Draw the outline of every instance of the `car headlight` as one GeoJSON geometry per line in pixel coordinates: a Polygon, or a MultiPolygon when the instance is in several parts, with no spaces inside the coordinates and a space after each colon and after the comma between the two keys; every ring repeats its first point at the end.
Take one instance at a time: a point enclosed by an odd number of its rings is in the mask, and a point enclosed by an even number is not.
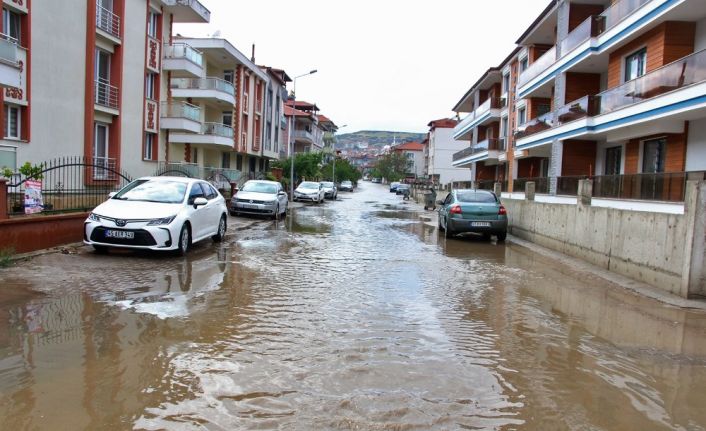
{"type": "Polygon", "coordinates": [[[88,217],[89,220],[93,221],[100,222],[101,220],[100,216],[94,213],[90,213],[88,217]]]}
{"type": "Polygon", "coordinates": [[[176,215],[171,216],[152,220],[147,223],[148,226],[152,226],[167,225],[169,224],[175,219],[176,215]]]}

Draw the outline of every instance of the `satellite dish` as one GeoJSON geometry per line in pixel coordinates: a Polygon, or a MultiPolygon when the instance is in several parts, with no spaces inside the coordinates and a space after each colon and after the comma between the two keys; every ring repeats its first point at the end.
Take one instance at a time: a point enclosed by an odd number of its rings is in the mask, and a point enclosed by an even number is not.
{"type": "Polygon", "coordinates": [[[212,35],[212,36],[210,37],[215,38],[221,37],[221,33],[222,34],[220,30],[216,30],[212,35]]]}

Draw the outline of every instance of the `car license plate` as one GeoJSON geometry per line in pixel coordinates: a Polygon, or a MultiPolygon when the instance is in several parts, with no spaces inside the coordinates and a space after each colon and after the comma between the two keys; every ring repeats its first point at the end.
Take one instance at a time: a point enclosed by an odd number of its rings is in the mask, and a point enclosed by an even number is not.
{"type": "Polygon", "coordinates": [[[490,227],[492,223],[488,222],[471,222],[471,227],[490,227]]]}
{"type": "Polygon", "coordinates": [[[106,229],[105,236],[106,238],[127,239],[134,239],[134,232],[129,231],[107,230],[106,229]]]}

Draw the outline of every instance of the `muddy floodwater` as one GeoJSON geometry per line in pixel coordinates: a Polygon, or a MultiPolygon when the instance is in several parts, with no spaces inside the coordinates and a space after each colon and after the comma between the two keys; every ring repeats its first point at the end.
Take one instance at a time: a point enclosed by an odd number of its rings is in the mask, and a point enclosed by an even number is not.
{"type": "Polygon", "coordinates": [[[695,430],[706,429],[706,313],[675,308],[628,292],[596,276],[511,243],[500,244],[475,238],[445,240],[418,204],[403,202],[383,185],[364,183],[353,193],[341,193],[337,202],[295,208],[283,222],[232,218],[228,239],[218,246],[209,242],[195,246],[186,258],[140,253],[97,254],[82,246],[75,252],[44,255],[0,271],[0,430],[98,430],[121,429],[229,430],[242,429],[329,430],[695,430]]]}

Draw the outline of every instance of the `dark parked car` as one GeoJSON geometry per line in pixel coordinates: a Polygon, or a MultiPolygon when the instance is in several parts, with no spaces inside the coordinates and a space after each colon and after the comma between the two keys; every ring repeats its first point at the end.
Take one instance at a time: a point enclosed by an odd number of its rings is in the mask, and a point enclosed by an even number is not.
{"type": "Polygon", "coordinates": [[[395,192],[398,195],[404,194],[406,190],[408,194],[409,193],[411,189],[410,185],[408,184],[400,184],[396,187],[395,192]]]}
{"type": "Polygon", "coordinates": [[[353,188],[353,184],[351,181],[345,180],[347,181],[342,181],[339,188],[342,191],[347,191],[352,192],[354,187],[353,188]]]}
{"type": "Polygon", "coordinates": [[[440,206],[438,221],[440,231],[444,231],[447,239],[457,234],[466,232],[479,233],[489,239],[491,234],[496,235],[499,241],[505,241],[507,233],[507,211],[493,192],[483,190],[461,189],[450,192],[444,201],[439,201],[440,206]]]}
{"type": "Polygon", "coordinates": [[[397,188],[400,184],[399,182],[392,182],[391,184],[390,182],[389,191],[392,192],[396,192],[397,188]]]}

